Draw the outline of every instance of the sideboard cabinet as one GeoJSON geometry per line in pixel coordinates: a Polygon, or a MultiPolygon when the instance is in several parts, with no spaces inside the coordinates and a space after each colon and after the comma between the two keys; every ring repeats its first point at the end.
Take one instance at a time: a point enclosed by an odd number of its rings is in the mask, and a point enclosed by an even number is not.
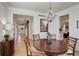
{"type": "Polygon", "coordinates": [[[14,40],[10,40],[6,41],[0,42],[0,52],[1,54],[0,55],[3,56],[12,56],[14,53],[14,40]]]}

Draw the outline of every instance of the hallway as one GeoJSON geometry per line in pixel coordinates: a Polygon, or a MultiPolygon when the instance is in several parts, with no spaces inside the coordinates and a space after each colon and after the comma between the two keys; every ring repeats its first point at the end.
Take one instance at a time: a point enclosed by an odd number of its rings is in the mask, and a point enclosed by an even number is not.
{"type": "Polygon", "coordinates": [[[26,49],[25,44],[23,40],[23,39],[19,41],[17,41],[19,42],[15,41],[15,51],[14,56],[26,56],[26,49]]]}

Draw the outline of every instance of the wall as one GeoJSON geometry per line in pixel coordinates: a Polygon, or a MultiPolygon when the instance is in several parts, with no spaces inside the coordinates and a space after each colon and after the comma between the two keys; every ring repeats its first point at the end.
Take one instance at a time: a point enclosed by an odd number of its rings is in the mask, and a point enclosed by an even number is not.
{"type": "MultiPolygon", "coordinates": [[[[39,22],[40,20],[39,21],[40,17],[37,15],[42,14],[37,12],[25,10],[21,9],[13,8],[9,8],[9,12],[8,15],[10,16],[13,14],[17,14],[26,15],[34,16],[34,24],[35,22],[34,27],[40,26],[39,22]],[[38,26],[38,24],[39,24],[39,25],[38,26]],[[10,14],[11,14],[11,15],[10,15],[10,14]]],[[[71,7],[69,12],[69,9],[66,9],[58,13],[57,14],[56,20],[55,18],[51,24],[50,22],[50,29],[48,29],[52,32],[55,32],[56,34],[56,30],[58,27],[59,22],[58,24],[59,20],[58,21],[59,17],[60,16],[64,15],[69,14],[73,17],[72,15],[71,15],[73,11],[74,10],[70,10],[73,9],[75,8],[72,8],[71,7]],[[71,13],[71,11],[72,11],[72,12],[71,13]],[[55,25],[55,26],[54,27],[54,25],[55,25]],[[51,26],[52,26],[52,27],[51,28],[51,26]]],[[[34,33],[39,33],[39,28],[34,28],[34,33]],[[37,29],[38,29],[38,30],[37,31],[37,29]]],[[[77,15],[78,14],[76,10],[76,8],[74,11],[76,11],[77,15]]],[[[11,20],[8,22],[12,22],[12,20],[11,20]]],[[[12,17],[9,17],[10,18],[12,19],[12,17]]],[[[73,14],[74,15],[75,12],[73,14]]],[[[70,16],[70,18],[71,18],[71,17],[70,16]]]]}
{"type": "MultiPolygon", "coordinates": [[[[71,36],[71,37],[76,37],[76,38],[79,38],[79,29],[76,27],[77,20],[79,20],[79,5],[64,10],[57,13],[57,16],[56,19],[52,22],[52,24],[50,25],[50,30],[51,32],[57,33],[57,38],[59,38],[59,31],[58,31],[59,30],[59,17],[67,14],[69,14],[69,36],[71,36]],[[57,32],[58,32],[58,33],[57,32]]],[[[78,50],[79,51],[79,41],[77,42],[77,47],[76,47],[76,50],[78,50]]]]}
{"type": "Polygon", "coordinates": [[[59,29],[58,31],[59,27],[59,23],[58,16],[56,16],[54,20],[49,24],[49,32],[53,34],[56,34],[56,39],[60,40],[59,39],[59,29]]]}
{"type": "MultiPolygon", "coordinates": [[[[33,23],[32,23],[33,25],[30,26],[33,27],[33,33],[32,34],[40,34],[40,17],[38,15],[42,13],[34,12],[34,11],[28,11],[28,10],[18,9],[18,8],[8,8],[8,23],[11,25],[11,29],[10,30],[11,33],[10,34],[11,37],[13,37],[13,14],[18,14],[18,15],[28,15],[28,16],[33,16],[33,23]]],[[[30,40],[32,37],[31,37],[32,36],[31,33],[30,34],[29,36],[30,36],[30,40]],[[31,35],[31,36],[30,36],[31,35]]]]}
{"type": "Polygon", "coordinates": [[[1,42],[3,37],[1,36],[3,36],[2,32],[3,28],[2,25],[3,27],[1,20],[0,23],[0,40],[1,42]]]}
{"type": "Polygon", "coordinates": [[[79,28],[77,28],[77,20],[79,20],[79,10],[78,12],[79,8],[79,7],[76,8],[70,11],[70,36],[74,37],[79,38],[79,28]]]}
{"type": "MultiPolygon", "coordinates": [[[[74,37],[79,38],[79,28],[77,28],[77,20],[79,20],[79,4],[78,6],[71,10],[70,13],[70,26],[69,24],[70,28],[70,36],[74,37]]],[[[79,41],[78,39],[77,44],[76,50],[78,50],[79,52],[79,41]]]]}
{"type": "MultiPolygon", "coordinates": [[[[54,19],[52,23],[50,23],[49,27],[49,31],[53,33],[56,33],[57,35],[57,39],[59,39],[59,16],[63,16],[64,15],[69,14],[69,32],[70,34],[69,35],[73,37],[79,38],[79,29],[76,28],[76,21],[79,20],[79,14],[78,9],[79,11],[79,5],[77,6],[75,6],[64,10],[57,13],[57,17],[54,19]]],[[[9,8],[8,11],[9,11],[8,14],[8,21],[9,19],[8,24],[9,22],[12,26],[13,24],[13,14],[18,14],[25,15],[29,15],[34,17],[33,22],[33,34],[37,34],[35,33],[41,34],[41,37],[43,35],[44,37],[45,33],[40,33],[40,17],[37,15],[42,14],[37,12],[25,10],[14,8],[9,8]]],[[[13,32],[11,29],[11,36],[13,32]]],[[[79,47],[77,47],[77,50],[79,50],[79,47]]],[[[79,46],[79,43],[76,45],[79,46]]]]}
{"type": "Polygon", "coordinates": [[[34,20],[32,16],[30,19],[29,17],[29,26],[28,24],[29,28],[29,36],[30,34],[29,38],[32,39],[34,37],[32,37],[34,29],[33,31],[34,23],[34,21],[32,20],[34,20]]]}
{"type": "Polygon", "coordinates": [[[2,22],[7,22],[7,11],[8,11],[6,6],[4,6],[1,2],[0,4],[0,42],[3,38],[3,34],[4,36],[3,31],[3,26],[2,22]]]}

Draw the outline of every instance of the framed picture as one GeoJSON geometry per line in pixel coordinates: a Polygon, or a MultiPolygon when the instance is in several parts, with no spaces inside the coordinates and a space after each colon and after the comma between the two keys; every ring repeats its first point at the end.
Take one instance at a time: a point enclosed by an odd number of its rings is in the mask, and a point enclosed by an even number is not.
{"type": "Polygon", "coordinates": [[[44,19],[40,19],[40,32],[47,32],[47,21],[44,19]]]}
{"type": "Polygon", "coordinates": [[[77,28],[79,28],[79,20],[77,20],[77,28]]]}

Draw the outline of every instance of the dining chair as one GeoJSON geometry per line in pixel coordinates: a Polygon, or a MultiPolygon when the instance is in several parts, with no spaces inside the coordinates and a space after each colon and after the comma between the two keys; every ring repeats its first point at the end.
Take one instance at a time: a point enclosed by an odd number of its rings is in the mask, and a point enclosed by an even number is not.
{"type": "Polygon", "coordinates": [[[77,42],[78,39],[73,37],[69,37],[68,40],[68,51],[66,55],[71,55],[75,56],[75,50],[77,42]]]}
{"type": "Polygon", "coordinates": [[[65,55],[63,56],[75,56],[75,50],[78,38],[77,40],[77,38],[69,37],[68,38],[68,44],[67,42],[68,46],[67,44],[68,48],[68,51],[64,54],[61,56],[65,55]]]}
{"type": "Polygon", "coordinates": [[[27,39],[24,39],[25,44],[26,48],[27,56],[29,56],[29,53],[27,43],[27,39]]]}
{"type": "Polygon", "coordinates": [[[33,45],[37,42],[35,41],[40,39],[40,35],[38,34],[34,34],[33,37],[33,45]]]}
{"type": "Polygon", "coordinates": [[[30,44],[30,40],[28,39],[23,40],[25,41],[27,51],[27,55],[30,56],[43,56],[44,54],[44,52],[41,52],[36,49],[30,44]]]}

